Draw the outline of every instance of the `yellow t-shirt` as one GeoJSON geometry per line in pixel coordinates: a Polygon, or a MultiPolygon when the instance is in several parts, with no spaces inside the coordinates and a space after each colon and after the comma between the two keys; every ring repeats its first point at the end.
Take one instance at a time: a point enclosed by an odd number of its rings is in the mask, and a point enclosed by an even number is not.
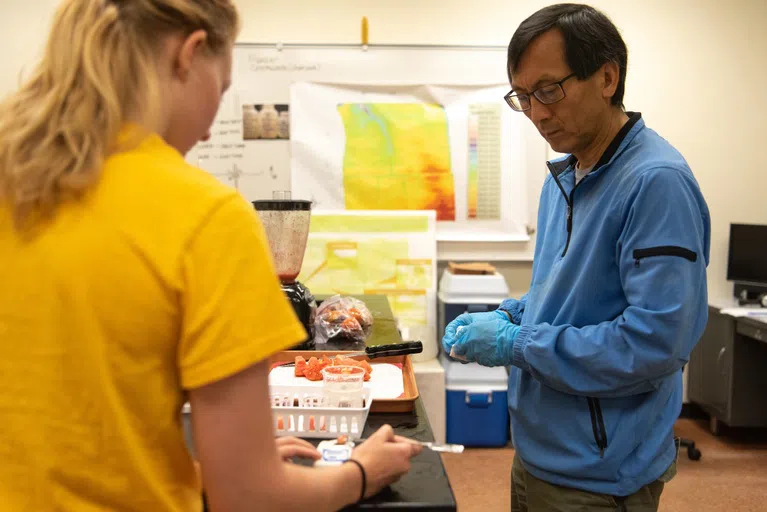
{"type": "Polygon", "coordinates": [[[201,509],[200,486],[184,438],[180,414],[186,391],[234,374],[280,350],[299,343],[305,334],[278,285],[263,229],[252,206],[237,193],[208,174],[187,164],[180,154],[155,135],[145,138],[135,149],[109,157],[98,185],[80,201],[64,204],[33,238],[21,238],[13,228],[8,208],[0,206],[0,509],[13,511],[78,510],[192,511],[201,509]]]}

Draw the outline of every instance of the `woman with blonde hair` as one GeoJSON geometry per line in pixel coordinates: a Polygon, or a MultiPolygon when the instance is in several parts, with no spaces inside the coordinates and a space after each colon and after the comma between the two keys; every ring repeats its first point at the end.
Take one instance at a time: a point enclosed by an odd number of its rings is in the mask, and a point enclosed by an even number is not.
{"type": "Polygon", "coordinates": [[[404,474],[420,447],[394,436],[390,427],[383,428],[353,452],[354,463],[328,469],[311,469],[285,463],[283,457],[307,451],[297,440],[275,444],[268,393],[268,356],[298,343],[304,335],[278,285],[262,229],[251,206],[239,194],[184,161],[183,156],[199,139],[205,139],[230,78],[232,46],[238,30],[238,15],[230,0],[65,0],[58,10],[42,60],[29,80],[0,105],[0,470],[0,503],[9,510],[98,510],[187,511],[201,508],[200,482],[184,441],[179,411],[187,398],[192,403],[195,446],[212,510],[335,510],[375,493],[404,474]]]}

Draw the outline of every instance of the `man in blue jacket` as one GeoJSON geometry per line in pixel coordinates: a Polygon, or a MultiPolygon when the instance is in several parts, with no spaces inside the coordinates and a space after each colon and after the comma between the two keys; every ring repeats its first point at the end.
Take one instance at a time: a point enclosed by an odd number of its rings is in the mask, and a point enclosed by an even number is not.
{"type": "Polygon", "coordinates": [[[520,25],[509,44],[508,69],[512,90],[505,98],[512,109],[527,115],[554,150],[569,156],[547,163],[550,171],[541,194],[532,281],[527,295],[504,302],[497,312],[462,315],[447,327],[442,346],[454,357],[488,366],[510,365],[509,406],[516,455],[512,472],[512,510],[657,510],[662,487],[674,475],[676,455],[673,428],[682,406],[682,370],[707,321],[706,267],[709,259],[710,225],[708,209],[689,166],[679,152],[645,124],[640,115],[622,108],[628,51],[617,29],[603,13],[585,5],[559,4],[538,11],[520,25]]]}

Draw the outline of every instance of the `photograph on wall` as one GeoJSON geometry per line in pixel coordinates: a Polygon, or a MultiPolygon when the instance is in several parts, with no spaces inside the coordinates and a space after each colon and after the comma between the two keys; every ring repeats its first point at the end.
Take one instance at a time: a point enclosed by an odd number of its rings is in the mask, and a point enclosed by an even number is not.
{"type": "Polygon", "coordinates": [[[290,140],[290,118],[289,105],[285,104],[242,104],[242,111],[243,140],[247,141],[256,140],[290,140]]]}

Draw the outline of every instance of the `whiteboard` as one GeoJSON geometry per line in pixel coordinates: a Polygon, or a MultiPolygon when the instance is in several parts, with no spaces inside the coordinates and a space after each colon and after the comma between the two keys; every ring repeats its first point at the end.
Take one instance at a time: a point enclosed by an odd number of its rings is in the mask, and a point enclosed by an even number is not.
{"type": "MultiPolygon", "coordinates": [[[[325,82],[344,84],[387,86],[437,85],[452,86],[488,86],[506,83],[506,48],[498,46],[487,47],[386,45],[364,48],[354,45],[285,45],[244,43],[235,46],[232,75],[233,85],[225,96],[211,132],[211,140],[197,145],[186,157],[189,161],[237,188],[249,200],[271,198],[275,191],[292,190],[291,175],[291,145],[288,139],[262,139],[243,142],[243,105],[290,105],[291,85],[302,82],[325,82]]],[[[538,194],[545,172],[546,146],[532,125],[523,115],[519,113],[517,129],[522,139],[521,151],[517,159],[522,174],[528,179],[515,184],[522,192],[524,223],[529,233],[535,229],[538,194]]],[[[526,241],[528,237],[488,236],[476,242],[526,241]]],[[[458,252],[469,258],[472,251],[462,246],[458,252]]],[[[504,255],[515,250],[506,243],[501,251],[504,255]]],[[[530,254],[530,247],[523,247],[524,254],[530,254]]],[[[483,252],[488,254],[486,243],[483,252]]],[[[491,259],[507,259],[500,256],[491,259]]]]}

